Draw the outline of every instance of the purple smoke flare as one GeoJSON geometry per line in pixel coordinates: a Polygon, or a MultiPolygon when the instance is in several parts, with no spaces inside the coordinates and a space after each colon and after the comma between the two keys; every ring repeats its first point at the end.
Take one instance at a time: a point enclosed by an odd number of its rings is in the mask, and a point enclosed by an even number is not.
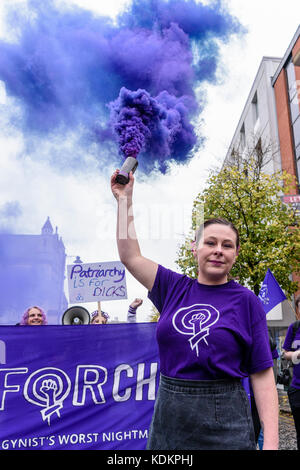
{"type": "Polygon", "coordinates": [[[145,90],[139,90],[135,92],[131,92],[125,88],[121,88],[119,97],[115,102],[111,104],[112,114],[112,121],[116,132],[119,137],[119,141],[120,149],[126,157],[131,156],[136,158],[140,151],[145,148],[151,137],[150,127],[158,125],[162,117],[162,111],[156,103],[145,90]]]}
{"type": "MultiPolygon", "coordinates": [[[[7,24],[17,33],[14,42],[0,40],[0,78],[5,84],[6,91],[18,106],[12,123],[21,129],[30,149],[37,148],[42,140],[65,138],[70,133],[81,136],[82,151],[71,151],[62,158],[59,144],[51,153],[51,163],[66,170],[75,168],[84,172],[86,161],[84,156],[95,141],[99,144],[99,168],[120,163],[116,150],[116,140],[112,130],[108,111],[117,110],[118,97],[122,88],[127,88],[127,100],[141,90],[145,92],[140,106],[126,106],[127,111],[119,109],[117,131],[123,153],[139,152],[139,171],[149,173],[153,168],[165,172],[171,160],[184,164],[190,157],[192,149],[196,142],[192,119],[201,113],[202,109],[195,97],[194,89],[207,81],[216,83],[216,71],[221,43],[228,41],[232,34],[240,34],[244,32],[236,18],[232,17],[221,0],[204,5],[194,0],[133,0],[114,22],[110,18],[96,15],[81,8],[50,0],[27,0],[27,9],[10,3],[8,7],[7,24]],[[130,125],[124,134],[123,126],[126,120],[130,125]]],[[[36,151],[33,158],[41,158],[42,152],[36,151]]]]}
{"type": "Polygon", "coordinates": [[[120,150],[125,157],[132,156],[136,158],[141,151],[148,160],[156,161],[155,159],[160,162],[157,167],[161,171],[165,170],[164,163],[165,159],[173,158],[177,151],[186,153],[193,147],[196,142],[196,138],[193,128],[189,123],[188,118],[188,101],[183,98],[177,98],[164,91],[154,98],[145,90],[132,91],[122,88],[118,99],[111,104],[111,122],[118,137],[120,150]]]}

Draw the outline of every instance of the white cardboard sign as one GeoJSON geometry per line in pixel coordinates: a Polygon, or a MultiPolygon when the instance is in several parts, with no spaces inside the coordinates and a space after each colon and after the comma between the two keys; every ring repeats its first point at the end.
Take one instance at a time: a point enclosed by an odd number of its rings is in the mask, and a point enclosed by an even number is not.
{"type": "Polygon", "coordinates": [[[125,270],[124,265],[119,261],[115,261],[111,262],[87,263],[67,265],[67,271],[69,295],[69,303],[75,303],[96,302],[127,299],[127,292],[125,270]]]}

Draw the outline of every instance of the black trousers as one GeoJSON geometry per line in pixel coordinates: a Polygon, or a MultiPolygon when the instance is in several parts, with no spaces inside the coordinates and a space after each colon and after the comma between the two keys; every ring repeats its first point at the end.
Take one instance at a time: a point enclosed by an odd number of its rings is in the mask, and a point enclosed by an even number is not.
{"type": "Polygon", "coordinates": [[[289,401],[294,421],[296,430],[297,440],[297,449],[300,450],[300,389],[297,389],[293,387],[289,387],[288,394],[289,401]]]}

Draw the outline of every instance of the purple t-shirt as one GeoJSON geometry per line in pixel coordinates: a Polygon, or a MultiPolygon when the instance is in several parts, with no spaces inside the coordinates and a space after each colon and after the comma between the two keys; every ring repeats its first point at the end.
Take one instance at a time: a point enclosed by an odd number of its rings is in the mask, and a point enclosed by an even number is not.
{"type": "Polygon", "coordinates": [[[234,281],[218,286],[203,285],[196,280],[159,266],[153,288],[148,296],[160,313],[160,317],[157,327],[157,338],[160,355],[160,366],[162,374],[171,377],[195,380],[213,380],[231,377],[243,378],[253,373],[272,367],[273,363],[270,348],[265,314],[260,301],[252,292],[234,281]]]}
{"type": "MultiPolygon", "coordinates": [[[[299,349],[300,349],[300,327],[297,331],[293,339],[293,324],[291,324],[288,329],[285,340],[283,345],[283,349],[286,351],[295,351],[299,349]]],[[[291,384],[291,386],[295,388],[300,389],[300,364],[294,364],[293,369],[293,376],[291,384]]]]}

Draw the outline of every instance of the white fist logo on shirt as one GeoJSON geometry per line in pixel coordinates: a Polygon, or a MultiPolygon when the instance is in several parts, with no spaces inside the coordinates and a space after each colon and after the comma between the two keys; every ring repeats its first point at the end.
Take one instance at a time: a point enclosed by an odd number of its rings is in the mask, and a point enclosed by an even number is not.
{"type": "Polygon", "coordinates": [[[196,351],[197,356],[199,355],[198,344],[202,339],[208,346],[207,338],[210,333],[210,327],[218,321],[220,312],[211,305],[205,304],[196,304],[191,306],[179,309],[175,314],[172,321],[175,329],[182,334],[192,336],[189,340],[191,349],[196,351]]]}

